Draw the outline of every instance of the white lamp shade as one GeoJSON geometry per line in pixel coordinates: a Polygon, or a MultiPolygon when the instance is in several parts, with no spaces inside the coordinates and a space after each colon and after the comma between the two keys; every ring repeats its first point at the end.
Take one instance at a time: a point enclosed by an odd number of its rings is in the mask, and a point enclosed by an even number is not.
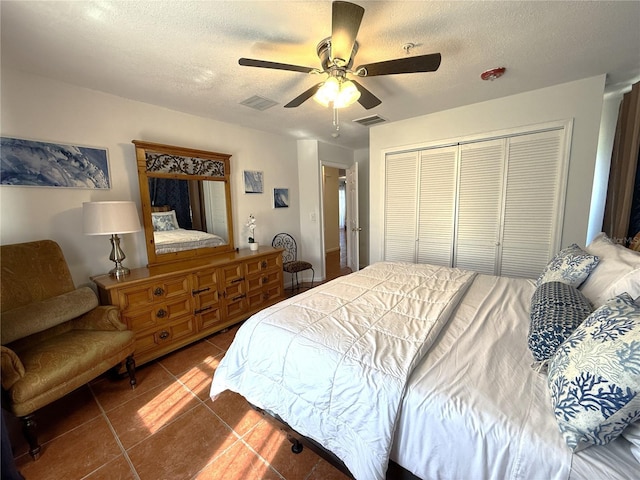
{"type": "Polygon", "coordinates": [[[122,234],[136,232],[141,230],[141,226],[136,205],[131,201],[104,201],[100,202],[83,202],[83,229],[85,234],[91,235],[122,234]]]}

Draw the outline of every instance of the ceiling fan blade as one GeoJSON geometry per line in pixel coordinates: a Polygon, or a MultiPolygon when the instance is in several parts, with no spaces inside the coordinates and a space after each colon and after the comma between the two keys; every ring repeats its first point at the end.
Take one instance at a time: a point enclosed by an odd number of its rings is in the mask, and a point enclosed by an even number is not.
{"type": "Polygon", "coordinates": [[[386,75],[421,72],[430,72],[435,71],[439,68],[441,61],[441,57],[440,53],[431,54],[401,58],[393,60],[378,62],[359,66],[355,71],[358,76],[364,76],[368,77],[382,75],[386,75]]]}
{"type": "Polygon", "coordinates": [[[239,64],[243,66],[247,66],[273,69],[293,71],[297,72],[306,73],[310,73],[318,69],[313,68],[295,65],[259,60],[243,58],[239,58],[239,64]]]}
{"type": "Polygon", "coordinates": [[[375,107],[381,104],[381,100],[360,84],[356,80],[351,80],[361,94],[358,100],[359,103],[367,110],[375,107]]]}
{"type": "Polygon", "coordinates": [[[364,8],[358,5],[343,1],[334,1],[332,5],[332,24],[331,47],[331,57],[335,62],[337,58],[340,67],[348,64],[362,19],[364,14],[364,8]]]}
{"type": "Polygon", "coordinates": [[[313,86],[285,105],[284,104],[284,108],[292,108],[297,107],[310,98],[315,94],[323,82],[322,82],[313,86]]]}

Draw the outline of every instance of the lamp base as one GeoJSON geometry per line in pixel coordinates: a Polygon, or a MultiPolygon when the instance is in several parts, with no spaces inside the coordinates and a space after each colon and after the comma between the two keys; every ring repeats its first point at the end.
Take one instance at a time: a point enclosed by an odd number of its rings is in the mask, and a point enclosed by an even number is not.
{"type": "Polygon", "coordinates": [[[110,276],[120,279],[130,274],[130,269],[119,264],[114,268],[108,272],[110,276]]]}
{"type": "Polygon", "coordinates": [[[112,249],[109,259],[115,263],[115,267],[109,271],[109,275],[114,277],[118,279],[122,278],[130,274],[130,269],[122,266],[122,262],[126,257],[124,253],[120,247],[120,240],[117,234],[112,234],[111,240],[112,249]]]}

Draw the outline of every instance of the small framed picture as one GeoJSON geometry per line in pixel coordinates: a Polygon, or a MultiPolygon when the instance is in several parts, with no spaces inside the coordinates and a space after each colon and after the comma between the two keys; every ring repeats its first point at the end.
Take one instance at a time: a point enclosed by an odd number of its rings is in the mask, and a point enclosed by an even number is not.
{"type": "Polygon", "coordinates": [[[246,194],[263,193],[264,186],[263,175],[263,171],[252,171],[244,170],[244,190],[246,194]]]}
{"type": "Polygon", "coordinates": [[[274,208],[285,208],[289,207],[289,188],[274,188],[274,208]]]}

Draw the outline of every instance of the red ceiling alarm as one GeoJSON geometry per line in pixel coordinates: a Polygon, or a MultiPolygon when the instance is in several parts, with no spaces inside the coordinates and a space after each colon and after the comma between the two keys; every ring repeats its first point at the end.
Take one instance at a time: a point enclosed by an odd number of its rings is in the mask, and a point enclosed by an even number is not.
{"type": "Polygon", "coordinates": [[[482,80],[494,80],[500,77],[505,73],[506,69],[505,67],[497,67],[499,68],[494,68],[483,72],[480,76],[482,80]]]}

